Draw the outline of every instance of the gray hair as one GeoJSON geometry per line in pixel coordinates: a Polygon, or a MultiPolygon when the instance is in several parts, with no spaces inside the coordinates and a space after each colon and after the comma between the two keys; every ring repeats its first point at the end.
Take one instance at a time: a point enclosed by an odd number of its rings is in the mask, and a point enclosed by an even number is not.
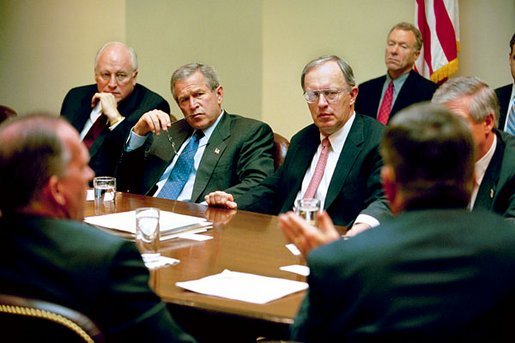
{"type": "Polygon", "coordinates": [[[71,153],[57,133],[63,125],[69,125],[63,119],[49,114],[39,113],[17,117],[0,125],[0,194],[9,195],[0,197],[0,209],[5,213],[16,210],[25,206],[35,199],[51,176],[63,177],[66,171],[66,166],[71,158],[71,153]]]}
{"type": "Polygon", "coordinates": [[[114,41],[115,42],[109,42],[103,45],[98,51],[95,57],[94,62],[94,67],[96,68],[100,55],[108,48],[117,45],[126,48],[130,56],[131,62],[131,66],[133,70],[134,71],[138,70],[138,61],[137,56],[135,50],[131,47],[130,47],[123,43],[114,41]]]}
{"type": "Polygon", "coordinates": [[[465,97],[470,97],[471,99],[470,106],[468,111],[475,122],[482,122],[489,114],[493,113],[495,120],[495,128],[498,124],[499,110],[499,105],[497,97],[494,90],[489,87],[485,82],[476,77],[468,76],[462,76],[450,79],[443,84],[437,89],[432,98],[433,103],[446,105],[445,103],[465,97]]]}
{"type": "Polygon", "coordinates": [[[214,90],[220,85],[220,81],[218,76],[214,68],[209,65],[205,64],[197,63],[190,63],[180,67],[174,71],[171,78],[170,85],[173,98],[177,101],[177,95],[176,97],[174,86],[179,81],[187,78],[193,74],[199,72],[203,75],[207,82],[207,86],[212,90],[214,90]]]}
{"type": "Polygon", "coordinates": [[[356,85],[355,81],[352,68],[345,60],[335,55],[324,55],[313,60],[308,63],[304,68],[301,75],[301,86],[304,91],[304,83],[306,74],[311,70],[321,65],[332,61],[337,63],[343,75],[348,86],[347,92],[351,90],[350,89],[356,85]]]}

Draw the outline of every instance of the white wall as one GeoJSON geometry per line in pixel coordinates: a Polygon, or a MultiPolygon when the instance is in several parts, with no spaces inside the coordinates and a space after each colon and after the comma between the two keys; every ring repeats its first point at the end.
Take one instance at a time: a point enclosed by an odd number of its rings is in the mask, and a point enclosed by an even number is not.
{"type": "MultiPolygon", "coordinates": [[[[270,124],[274,130],[288,137],[310,122],[309,112],[301,94],[299,77],[303,67],[311,58],[330,53],[344,56],[353,67],[357,81],[361,82],[385,73],[383,58],[386,34],[391,26],[400,21],[413,21],[415,0],[155,0],[87,0],[0,0],[0,103],[11,106],[21,113],[41,109],[58,113],[64,94],[72,87],[93,82],[93,58],[98,48],[107,41],[116,40],[125,41],[137,50],[140,60],[139,82],[158,92],[172,104],[174,114],[181,116],[170,95],[169,79],[173,70],[184,63],[198,61],[212,64],[219,73],[226,91],[224,104],[228,111],[262,119],[270,124]]],[[[462,75],[477,75],[494,87],[511,82],[507,59],[509,39],[515,31],[515,0],[460,0],[461,45],[460,62],[462,75]]]]}

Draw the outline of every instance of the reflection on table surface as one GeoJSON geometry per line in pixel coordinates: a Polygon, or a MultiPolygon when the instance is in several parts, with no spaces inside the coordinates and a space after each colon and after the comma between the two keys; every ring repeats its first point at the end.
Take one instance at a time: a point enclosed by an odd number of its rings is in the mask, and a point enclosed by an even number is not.
{"type": "MultiPolygon", "coordinates": [[[[116,211],[121,212],[149,206],[157,207],[163,210],[206,218],[213,223],[213,228],[203,234],[213,236],[214,239],[199,242],[185,239],[177,239],[161,242],[161,254],[181,260],[180,264],[152,271],[151,282],[153,288],[169,306],[174,316],[187,331],[204,329],[210,332],[209,338],[213,339],[216,330],[222,330],[226,336],[229,324],[231,335],[248,323],[246,330],[256,330],[256,335],[287,335],[288,325],[292,323],[304,294],[300,292],[263,305],[253,304],[198,294],[184,290],[175,286],[175,282],[196,279],[221,272],[225,269],[300,281],[305,281],[305,277],[292,273],[279,270],[281,266],[296,264],[306,264],[302,256],[295,256],[285,247],[286,241],[278,226],[277,217],[249,212],[211,208],[201,205],[118,192],[116,196],[116,211]],[[209,319],[211,324],[219,320],[215,327],[201,322],[202,315],[209,319]],[[242,327],[234,327],[235,323],[240,323],[242,327]],[[225,324],[225,330],[219,328],[225,324]],[[193,319],[197,325],[190,323],[193,319]]],[[[85,216],[95,215],[94,201],[88,201],[85,216]]],[[[196,337],[201,340],[202,334],[196,337]]]]}

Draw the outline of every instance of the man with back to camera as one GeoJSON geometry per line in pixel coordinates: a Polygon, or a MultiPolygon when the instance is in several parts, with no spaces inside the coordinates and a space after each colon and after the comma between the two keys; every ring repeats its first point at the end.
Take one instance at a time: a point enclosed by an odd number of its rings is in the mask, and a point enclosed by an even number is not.
{"type": "Polygon", "coordinates": [[[195,341],[178,327],[159,298],[148,286],[149,274],[134,244],[81,222],[83,218],[87,187],[94,174],[88,165],[89,155],[76,130],[64,120],[53,116],[31,115],[14,119],[0,126],[0,193],[4,195],[0,200],[0,239],[6,243],[0,253],[0,258],[5,261],[0,268],[0,293],[17,295],[53,302],[81,312],[93,320],[102,330],[107,341],[184,342],[195,341]]]}
{"type": "Polygon", "coordinates": [[[436,84],[420,75],[413,68],[423,44],[421,32],[413,25],[404,22],[394,25],[388,35],[385,51],[385,64],[387,68],[386,75],[367,81],[359,85],[359,95],[356,101],[356,111],[375,118],[385,125],[400,110],[412,104],[423,101],[429,101],[437,88],[436,84]]]}
{"type": "Polygon", "coordinates": [[[170,113],[169,103],[159,95],[137,83],[138,67],[137,55],[133,49],[120,42],[111,42],[104,45],[97,53],[95,60],[95,78],[96,84],[72,88],[65,97],[61,109],[61,115],[69,121],[75,129],[79,131],[81,138],[90,152],[90,166],[98,176],[114,175],[125,142],[131,128],[146,111],[157,109],[170,113]]]}
{"type": "Polygon", "coordinates": [[[342,59],[336,56],[323,56],[309,62],[304,68],[301,77],[301,85],[314,123],[303,129],[292,138],[284,164],[276,173],[242,196],[234,195],[227,192],[214,192],[205,197],[209,206],[218,206],[274,214],[291,210],[296,199],[307,198],[316,198],[321,200],[321,207],[331,214],[337,224],[352,227],[348,234],[353,234],[379,223],[381,217],[389,215],[389,211],[380,182],[380,170],[382,163],[378,150],[378,145],[384,126],[369,117],[355,113],[354,105],[358,92],[351,67],[342,59]]]}
{"type": "Polygon", "coordinates": [[[475,210],[481,208],[496,212],[511,221],[515,221],[515,137],[497,129],[499,110],[497,98],[494,92],[486,83],[475,77],[457,77],[449,80],[445,83],[435,92],[432,102],[446,106],[453,113],[466,119],[471,128],[476,147],[475,178],[475,185],[468,208],[475,210]]]}
{"type": "Polygon", "coordinates": [[[171,88],[172,94],[185,118],[172,124],[169,114],[156,110],[145,113],[132,128],[119,170],[120,189],[131,192],[181,201],[202,202],[206,194],[218,190],[224,190],[238,195],[243,194],[258,184],[274,171],[273,156],[273,132],[267,124],[256,120],[229,113],[222,108],[224,90],[214,69],[207,64],[191,63],[178,68],[173,74],[171,80],[171,88]]]}
{"type": "Polygon", "coordinates": [[[292,212],[281,215],[279,219],[281,228],[289,240],[295,243],[307,257],[310,274],[308,278],[309,288],[292,328],[292,340],[306,342],[355,341],[504,341],[513,336],[512,328],[513,310],[515,303],[515,276],[512,271],[515,267],[515,226],[496,214],[482,210],[470,212],[466,209],[473,188],[474,172],[474,142],[467,123],[439,105],[424,104],[413,106],[399,113],[386,129],[380,148],[384,163],[381,173],[382,180],[394,217],[382,222],[379,227],[369,230],[347,240],[340,239],[327,213],[319,215],[319,229],[311,226],[292,212]]]}
{"type": "Polygon", "coordinates": [[[499,129],[504,131],[512,135],[515,135],[515,65],[515,35],[514,33],[510,41],[510,51],[508,55],[509,59],[509,63],[513,80],[512,84],[510,84],[500,87],[495,90],[497,96],[499,100],[500,108],[499,129]]]}

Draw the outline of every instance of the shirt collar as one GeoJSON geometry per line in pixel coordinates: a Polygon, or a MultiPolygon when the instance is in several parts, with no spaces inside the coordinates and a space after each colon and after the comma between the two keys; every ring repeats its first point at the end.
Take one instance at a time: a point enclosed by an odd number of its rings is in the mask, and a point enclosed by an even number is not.
{"type": "Polygon", "coordinates": [[[490,148],[486,154],[479,160],[475,163],[475,171],[476,175],[475,176],[477,184],[481,184],[481,182],[484,176],[490,162],[493,157],[496,148],[497,142],[497,137],[494,133],[494,139],[492,144],[490,148]]]}
{"type": "MultiPolygon", "coordinates": [[[[328,136],[328,138],[331,144],[332,150],[338,153],[340,153],[343,148],[345,142],[351,127],[355,119],[355,112],[353,112],[343,127],[338,130],[334,133],[328,136]]],[[[320,140],[322,141],[326,136],[320,134],[320,140]]]]}
{"type": "Polygon", "coordinates": [[[204,136],[201,140],[201,142],[205,142],[209,141],[209,139],[214,130],[220,121],[222,117],[225,113],[225,111],[223,108],[221,113],[213,124],[209,127],[203,130],[204,136]]]}

